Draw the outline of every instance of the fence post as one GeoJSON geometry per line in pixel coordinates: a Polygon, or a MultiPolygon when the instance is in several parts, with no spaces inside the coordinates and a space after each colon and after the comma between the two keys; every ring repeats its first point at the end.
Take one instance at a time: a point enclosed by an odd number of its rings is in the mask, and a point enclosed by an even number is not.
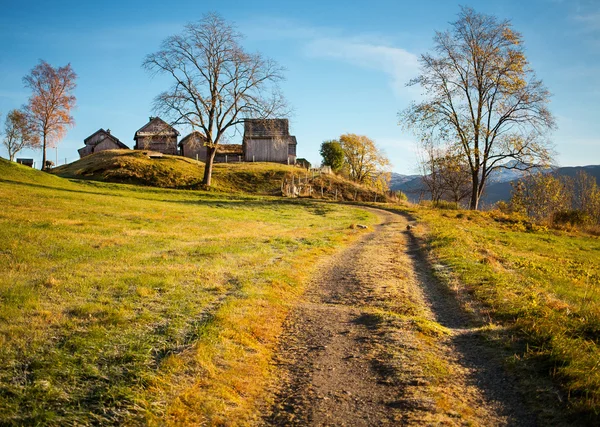
{"type": "Polygon", "coordinates": [[[338,191],[336,187],[335,192],[335,201],[337,201],[337,197],[338,191]]]}
{"type": "Polygon", "coordinates": [[[225,163],[228,163],[228,157],[229,156],[225,155],[225,163]]]}

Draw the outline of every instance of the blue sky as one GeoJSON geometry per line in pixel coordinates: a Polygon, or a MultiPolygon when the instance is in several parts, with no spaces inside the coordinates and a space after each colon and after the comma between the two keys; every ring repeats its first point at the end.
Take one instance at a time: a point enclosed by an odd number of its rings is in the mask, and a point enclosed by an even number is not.
{"type": "MultiPolygon", "coordinates": [[[[84,138],[101,128],[108,128],[127,145],[132,146],[134,132],[148,121],[153,97],[170,84],[163,78],[152,78],[140,67],[144,56],[157,50],[164,37],[180,32],[185,23],[197,20],[206,12],[215,11],[234,23],[246,37],[243,44],[250,51],[259,51],[287,68],[282,89],[294,111],[290,121],[291,131],[298,138],[298,155],[316,164],[320,161],[318,150],[322,141],[350,132],[370,136],[384,149],[398,173],[411,174],[416,172],[415,139],[397,125],[397,113],[419,95],[419,89],[405,87],[405,83],[418,73],[418,55],[431,49],[434,31],[448,29],[448,22],[455,20],[460,4],[512,21],[515,29],[523,34],[527,56],[532,67],[553,93],[551,108],[557,118],[559,129],[552,135],[560,166],[600,164],[600,0],[544,0],[464,1],[460,3],[439,0],[403,1],[297,1],[208,2],[204,0],[171,2],[111,0],[96,2],[55,0],[50,7],[47,2],[7,2],[0,17],[0,111],[3,115],[27,102],[29,94],[21,80],[42,58],[56,67],[70,62],[78,76],[77,107],[73,114],[77,124],[48,156],[53,161],[58,154],[59,164],[76,160],[84,138]]],[[[40,152],[25,151],[20,156],[41,159],[40,152]]],[[[7,157],[5,149],[0,147],[0,156],[7,157]]]]}

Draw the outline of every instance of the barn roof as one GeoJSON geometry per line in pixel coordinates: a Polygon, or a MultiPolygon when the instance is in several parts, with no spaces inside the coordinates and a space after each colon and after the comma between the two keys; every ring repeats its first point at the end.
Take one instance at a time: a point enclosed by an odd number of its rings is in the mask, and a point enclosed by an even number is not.
{"type": "Polygon", "coordinates": [[[173,127],[159,117],[150,117],[149,122],[142,127],[136,131],[133,139],[136,140],[140,137],[161,135],[162,136],[177,136],[181,134],[173,127]],[[159,131],[151,128],[155,126],[159,128],[159,131]]]}
{"type": "Polygon", "coordinates": [[[106,137],[99,141],[94,145],[100,144],[98,143],[102,142],[104,139],[108,139],[107,138],[111,140],[121,148],[125,149],[129,149],[129,147],[123,143],[117,138],[113,135],[111,134],[109,130],[105,130],[102,128],[95,132],[91,135],[84,139],[84,144],[88,146],[88,141],[95,136],[99,134],[104,134],[105,136],[106,137]]]}
{"type": "Polygon", "coordinates": [[[263,137],[274,137],[289,136],[289,123],[287,119],[246,119],[244,123],[244,138],[263,137]]]}

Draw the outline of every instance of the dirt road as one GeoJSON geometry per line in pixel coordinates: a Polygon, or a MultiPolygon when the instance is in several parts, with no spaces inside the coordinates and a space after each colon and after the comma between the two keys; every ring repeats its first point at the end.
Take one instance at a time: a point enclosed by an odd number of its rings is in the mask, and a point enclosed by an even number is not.
{"type": "Polygon", "coordinates": [[[481,337],[481,325],[462,312],[454,296],[442,288],[430,275],[431,270],[406,227],[408,219],[392,213],[376,211],[382,222],[362,238],[360,242],[338,255],[321,268],[302,304],[298,306],[290,317],[278,352],[277,365],[281,381],[272,407],[264,420],[266,425],[361,426],[392,425],[536,425],[535,419],[523,405],[523,400],[506,374],[496,353],[481,337]]]}

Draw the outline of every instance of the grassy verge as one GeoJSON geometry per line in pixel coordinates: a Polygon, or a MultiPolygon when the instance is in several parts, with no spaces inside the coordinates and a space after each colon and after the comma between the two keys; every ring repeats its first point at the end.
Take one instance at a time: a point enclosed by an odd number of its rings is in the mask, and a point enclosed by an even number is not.
{"type": "Polygon", "coordinates": [[[375,217],[361,210],[335,205],[191,191],[168,190],[88,181],[69,181],[0,160],[0,198],[4,201],[0,213],[0,418],[4,424],[66,425],[104,423],[139,423],[160,424],[248,422],[255,418],[270,374],[268,362],[284,316],[300,293],[317,260],[355,239],[361,231],[350,228],[354,222],[373,223],[375,217]]]}
{"type": "Polygon", "coordinates": [[[573,420],[597,423],[600,411],[600,300],[600,241],[597,237],[573,232],[553,231],[531,225],[495,212],[443,211],[416,207],[411,214],[427,225],[427,230],[418,226],[415,230],[426,242],[435,262],[440,264],[436,270],[439,277],[456,290],[467,292],[483,309],[480,313],[492,321],[506,326],[505,343],[522,343],[524,348],[512,347],[515,353],[513,362],[518,366],[522,361],[531,362],[552,376],[565,393],[573,420]]]}

